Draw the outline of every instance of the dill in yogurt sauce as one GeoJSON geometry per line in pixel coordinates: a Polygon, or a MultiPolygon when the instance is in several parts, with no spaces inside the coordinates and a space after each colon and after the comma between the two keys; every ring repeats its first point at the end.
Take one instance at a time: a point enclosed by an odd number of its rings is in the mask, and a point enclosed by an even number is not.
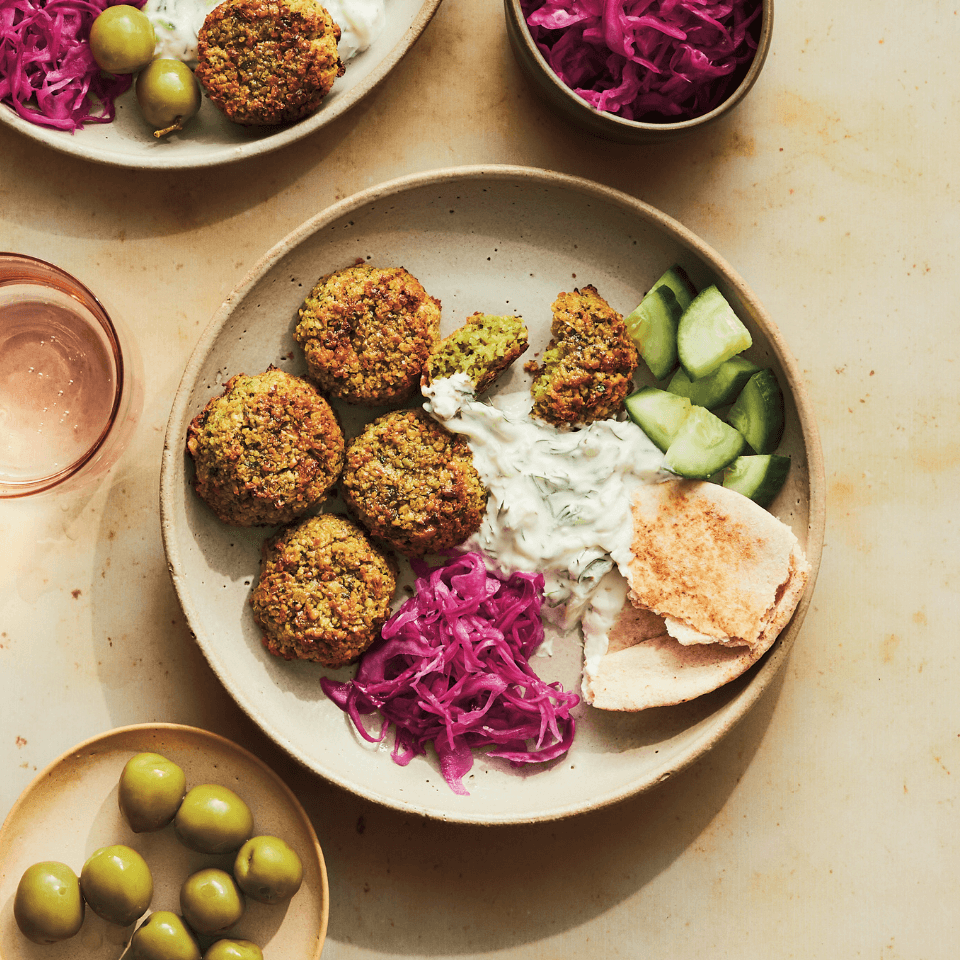
{"type": "Polygon", "coordinates": [[[632,535],[630,505],[637,486],[661,479],[663,455],[634,423],[609,420],[596,421],[580,429],[565,430],[530,416],[532,403],[528,392],[499,395],[493,403],[475,401],[471,382],[464,374],[457,374],[426,387],[426,410],[453,432],[467,436],[474,458],[474,463],[489,492],[488,508],[481,528],[465,545],[481,552],[506,573],[522,570],[542,572],[545,578],[544,616],[563,632],[574,627],[586,616],[599,629],[608,620],[612,624],[625,597],[617,583],[623,579],[616,564],[628,562],[632,535]]]}

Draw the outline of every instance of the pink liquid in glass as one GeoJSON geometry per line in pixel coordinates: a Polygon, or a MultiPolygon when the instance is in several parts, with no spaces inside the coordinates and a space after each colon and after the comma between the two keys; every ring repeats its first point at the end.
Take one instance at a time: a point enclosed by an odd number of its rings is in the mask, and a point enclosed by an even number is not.
{"type": "Polygon", "coordinates": [[[27,289],[10,288],[0,300],[0,477],[13,481],[58,473],[83,457],[97,442],[109,424],[116,390],[112,353],[98,322],[87,316],[80,305],[68,298],[30,298],[27,289]]]}

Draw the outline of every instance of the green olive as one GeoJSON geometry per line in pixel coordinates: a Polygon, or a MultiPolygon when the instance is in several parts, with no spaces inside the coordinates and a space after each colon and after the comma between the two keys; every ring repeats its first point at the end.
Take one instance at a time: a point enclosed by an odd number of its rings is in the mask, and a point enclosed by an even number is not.
{"type": "Polygon", "coordinates": [[[234,939],[222,939],[213,943],[203,955],[203,960],[263,960],[263,954],[259,946],[251,941],[234,939]]]}
{"type": "Polygon", "coordinates": [[[91,54],[99,67],[103,70],[113,74],[130,74],[136,72],[150,63],[153,58],[157,41],[153,25],[147,16],[134,6],[122,4],[108,7],[95,18],[90,31],[89,40],[91,54]]]}
{"type": "Polygon", "coordinates": [[[186,777],[181,768],[161,755],[153,753],[140,753],[131,758],[126,764],[119,780],[118,799],[121,812],[135,833],[158,831],[172,821],[186,793],[186,777]]]}
{"type": "Polygon", "coordinates": [[[14,901],[14,915],[17,925],[25,937],[37,944],[51,944],[73,937],[79,930],[84,920],[84,905],[77,876],[68,865],[54,861],[44,861],[32,865],[23,873],[17,888],[14,901]]]}
{"type": "Polygon", "coordinates": [[[198,871],[187,878],[180,890],[180,905],[183,918],[194,932],[203,936],[217,935],[226,931],[239,921],[245,910],[244,897],[231,874],[219,868],[210,867],[198,871]]]}
{"type": "Polygon", "coordinates": [[[96,914],[109,922],[126,927],[142,916],[150,905],[153,893],[153,882],[151,872],[144,858],[136,851],[126,845],[118,844],[100,848],[88,859],[81,870],[80,887],[85,901],[96,914]]]}
{"type": "Polygon", "coordinates": [[[126,960],[201,960],[201,953],[198,944],[180,916],[170,911],[155,911],[134,932],[126,960]]]}
{"type": "Polygon", "coordinates": [[[296,852],[282,839],[271,836],[258,836],[250,839],[239,850],[234,863],[234,875],[242,891],[253,899],[263,903],[272,904],[291,897],[299,890],[303,877],[302,863],[296,852]]]}
{"type": "Polygon", "coordinates": [[[201,100],[199,84],[190,69],[181,61],[170,58],[157,58],[140,72],[136,81],[136,96],[142,114],[147,123],[155,128],[155,136],[159,137],[182,129],[191,118],[199,111],[201,100]]]}
{"type": "Polygon", "coordinates": [[[186,795],[174,819],[175,832],[184,845],[198,852],[216,854],[232,853],[250,838],[253,832],[253,817],[247,804],[233,791],[220,785],[204,784],[192,788],[186,795]]]}

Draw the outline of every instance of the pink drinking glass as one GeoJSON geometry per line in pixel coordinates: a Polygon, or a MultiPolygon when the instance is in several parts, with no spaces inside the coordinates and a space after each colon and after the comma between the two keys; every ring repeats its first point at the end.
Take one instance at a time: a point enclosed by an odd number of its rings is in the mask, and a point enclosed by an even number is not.
{"type": "Polygon", "coordinates": [[[62,269],[36,258],[13,253],[0,253],[0,500],[78,488],[103,477],[123,452],[140,416],[143,398],[140,356],[127,328],[109,313],[89,289],[62,269]]]}

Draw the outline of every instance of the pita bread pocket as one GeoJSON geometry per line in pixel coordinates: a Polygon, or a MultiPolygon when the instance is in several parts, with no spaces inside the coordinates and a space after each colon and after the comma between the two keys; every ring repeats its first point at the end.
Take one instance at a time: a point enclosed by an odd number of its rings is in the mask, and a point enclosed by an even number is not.
{"type": "Polygon", "coordinates": [[[686,702],[730,682],[756,662],[770,647],[791,618],[806,585],[810,567],[792,530],[757,504],[734,491],[709,482],[672,480],[639,488],[633,504],[633,541],[629,559],[620,565],[630,587],[629,601],[611,630],[606,652],[585,677],[584,690],[587,701],[604,710],[637,710],[686,702]]]}

